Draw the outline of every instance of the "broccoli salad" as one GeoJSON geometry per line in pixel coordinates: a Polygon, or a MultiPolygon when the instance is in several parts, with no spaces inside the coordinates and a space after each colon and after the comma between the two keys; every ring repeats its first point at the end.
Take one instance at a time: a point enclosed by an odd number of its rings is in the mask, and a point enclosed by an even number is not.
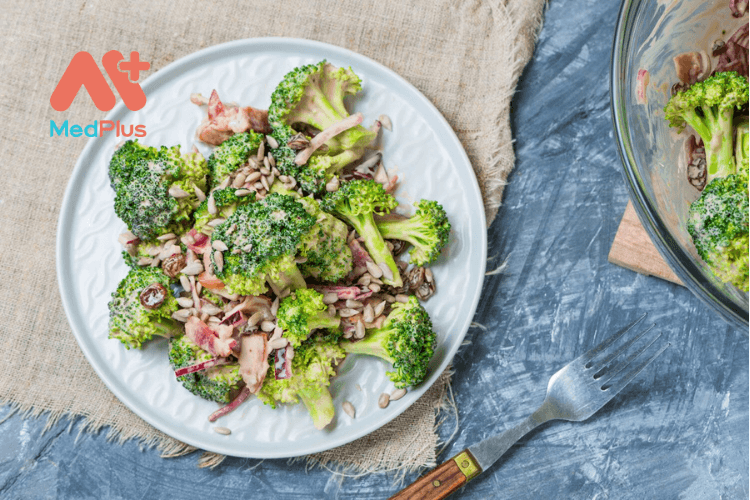
{"type": "MultiPolygon", "coordinates": [[[[349,114],[343,99],[361,91],[361,79],[349,68],[338,68],[325,61],[292,69],[274,89],[268,111],[222,102],[214,89],[209,99],[193,93],[191,102],[207,107],[207,115],[196,131],[198,140],[215,147],[207,161],[197,150],[183,154],[178,146],[148,146],[131,140],[119,146],[110,160],[109,175],[115,195],[115,212],[129,229],[119,237],[129,270],[110,300],[109,337],[120,341],[128,349],[142,349],[153,337],[169,338],[169,360],[177,381],[190,393],[221,405],[208,419],[212,422],[230,412],[253,395],[272,408],[302,401],[318,430],[332,422],[335,409],[329,387],[338,365],[348,354],[374,356],[384,359],[387,375],[396,388],[391,399],[401,398],[406,389],[425,381],[437,338],[423,303],[435,293],[435,278],[428,265],[436,261],[447,243],[451,227],[443,207],[435,200],[419,200],[411,217],[394,212],[400,206],[393,194],[399,179],[386,171],[377,145],[383,129],[391,130],[390,118],[382,114],[368,129],[361,113],[349,114]]],[[[343,410],[354,418],[352,404],[344,401],[343,410]]]]}
{"type": "MultiPolygon", "coordinates": [[[[687,229],[692,238],[698,254],[722,282],[728,283],[748,293],[748,161],[750,141],[748,137],[748,44],[747,2],[731,1],[729,7],[734,18],[744,18],[742,25],[727,37],[714,40],[710,49],[710,58],[706,51],[685,52],[674,58],[675,69],[679,79],[671,88],[671,97],[663,111],[670,127],[687,136],[686,148],[687,180],[702,194],[689,207],[687,229]]],[[[640,70],[639,81],[648,74],[640,70]]]]}

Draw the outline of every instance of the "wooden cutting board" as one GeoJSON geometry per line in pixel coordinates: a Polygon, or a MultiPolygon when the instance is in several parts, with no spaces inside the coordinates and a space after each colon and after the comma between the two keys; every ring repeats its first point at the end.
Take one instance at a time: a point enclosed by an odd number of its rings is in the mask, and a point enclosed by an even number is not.
{"type": "Polygon", "coordinates": [[[648,234],[641,224],[631,202],[629,201],[610,250],[608,258],[609,262],[646,275],[655,276],[682,285],[680,280],[665,262],[652,242],[648,234]]]}

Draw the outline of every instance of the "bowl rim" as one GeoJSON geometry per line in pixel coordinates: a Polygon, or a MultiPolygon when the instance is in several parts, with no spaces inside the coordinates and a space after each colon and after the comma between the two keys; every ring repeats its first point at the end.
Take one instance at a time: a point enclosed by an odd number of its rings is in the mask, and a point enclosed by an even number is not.
{"type": "Polygon", "coordinates": [[[635,160],[632,154],[631,143],[627,130],[627,113],[620,98],[628,85],[621,71],[630,41],[625,38],[637,14],[641,2],[634,0],[622,0],[615,30],[610,61],[610,106],[616,146],[623,168],[623,173],[631,200],[641,222],[660,254],[683,283],[691,292],[733,326],[748,328],[748,312],[730,299],[718,288],[704,276],[702,272],[672,235],[653,204],[641,189],[639,176],[634,166],[635,160]]]}

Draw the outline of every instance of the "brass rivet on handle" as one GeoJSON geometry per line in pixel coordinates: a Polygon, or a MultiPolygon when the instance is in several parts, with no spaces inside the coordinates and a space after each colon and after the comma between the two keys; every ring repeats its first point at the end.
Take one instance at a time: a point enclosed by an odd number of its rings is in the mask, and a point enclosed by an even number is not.
{"type": "Polygon", "coordinates": [[[440,482],[439,480],[435,480],[434,482],[433,480],[433,486],[435,487],[439,487],[441,483],[440,482]]]}

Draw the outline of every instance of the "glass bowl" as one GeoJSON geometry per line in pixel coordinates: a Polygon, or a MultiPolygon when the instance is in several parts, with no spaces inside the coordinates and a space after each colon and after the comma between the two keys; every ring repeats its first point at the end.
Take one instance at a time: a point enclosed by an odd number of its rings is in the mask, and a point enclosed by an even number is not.
{"type": "Polygon", "coordinates": [[[686,134],[678,135],[674,129],[670,129],[664,117],[663,109],[669,99],[671,86],[678,81],[672,60],[674,56],[687,51],[710,50],[713,39],[722,37],[721,30],[726,30],[725,41],[743,22],[747,24],[747,14],[740,19],[731,17],[728,0],[710,1],[623,0],[614,39],[610,76],[611,103],[615,134],[631,199],[641,222],[662,256],[688,289],[731,324],[748,329],[748,294],[719,281],[698,255],[685,225],[689,206],[701,194],[688,182],[684,149],[686,134]],[[645,102],[637,98],[637,76],[640,69],[648,69],[649,77],[645,92],[645,102]]]}

